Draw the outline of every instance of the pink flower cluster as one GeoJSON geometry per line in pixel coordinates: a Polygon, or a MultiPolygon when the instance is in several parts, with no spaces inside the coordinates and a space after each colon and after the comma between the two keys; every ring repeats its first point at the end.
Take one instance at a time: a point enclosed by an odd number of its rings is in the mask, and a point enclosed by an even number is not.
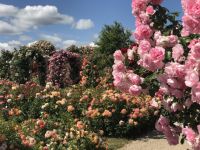
{"type": "Polygon", "coordinates": [[[183,28],[182,35],[185,36],[189,35],[190,33],[193,34],[200,34],[200,25],[199,27],[200,21],[200,1],[198,0],[182,0],[182,6],[184,11],[184,15],[182,19],[183,21],[183,28]]]}
{"type": "MultiPolygon", "coordinates": [[[[143,79],[138,76],[139,75],[134,74],[132,70],[128,70],[125,66],[124,64],[124,60],[125,58],[120,50],[118,50],[114,53],[114,57],[115,61],[113,67],[113,74],[112,72],[114,79],[114,85],[119,89],[127,93],[129,92],[129,93],[134,95],[138,95],[140,94],[142,89],[140,85],[142,83],[143,79]]],[[[129,52],[131,50],[128,50],[128,54],[129,52]]]]}
{"type": "Polygon", "coordinates": [[[141,58],[138,62],[139,65],[147,69],[148,70],[152,71],[156,71],[157,69],[161,69],[164,65],[163,61],[165,57],[165,49],[161,47],[154,47],[156,48],[151,48],[148,53],[144,53],[141,58]]]}
{"type": "Polygon", "coordinates": [[[174,35],[164,36],[162,36],[160,31],[156,31],[154,34],[154,39],[156,43],[157,46],[165,47],[168,48],[166,47],[171,47],[175,46],[178,42],[178,37],[174,35]]]}
{"type": "MultiPolygon", "coordinates": [[[[155,92],[155,96],[152,101],[152,106],[158,108],[162,104],[163,108],[173,115],[177,115],[179,119],[184,114],[183,120],[189,115],[182,112],[187,111],[200,104],[200,39],[186,40],[175,35],[173,35],[173,30],[166,35],[163,35],[164,32],[155,30],[153,27],[154,23],[151,19],[152,15],[157,14],[154,8],[162,2],[162,0],[132,0],[133,15],[136,17],[136,28],[134,33],[135,41],[138,43],[132,49],[128,49],[126,54],[123,55],[121,51],[117,50],[114,54],[115,63],[113,67],[114,85],[122,91],[127,92],[133,95],[138,95],[142,92],[146,92],[147,91],[142,89],[143,80],[142,76],[147,72],[138,75],[132,70],[125,66],[125,56],[128,56],[128,60],[135,63],[145,69],[152,73],[151,76],[156,74],[156,78],[159,83],[159,90],[155,92]],[[161,104],[156,101],[158,95],[161,100],[161,104]],[[185,46],[189,43],[188,47],[185,46]]],[[[187,140],[193,147],[193,149],[198,150],[200,149],[200,124],[197,128],[199,132],[194,131],[194,127],[200,123],[196,119],[192,129],[187,127],[192,125],[189,123],[184,123],[180,126],[176,126],[174,122],[162,115],[155,125],[157,130],[164,133],[170,145],[174,145],[178,144],[178,140],[181,133],[185,135],[187,140]]],[[[200,0],[182,0],[183,10],[184,8],[183,25],[182,36],[186,36],[190,34],[200,34],[200,0]]]]}
{"type": "Polygon", "coordinates": [[[172,145],[177,145],[179,142],[179,136],[180,132],[178,127],[175,128],[175,127],[170,126],[170,121],[166,118],[162,116],[161,116],[157,122],[156,121],[156,126],[155,126],[157,130],[161,132],[165,135],[167,139],[169,144],[172,145]]]}
{"type": "Polygon", "coordinates": [[[194,131],[192,128],[186,127],[182,129],[182,133],[185,135],[187,140],[190,145],[192,145],[193,149],[195,150],[199,150],[200,148],[200,139],[199,135],[198,135],[199,133],[200,135],[200,125],[197,126],[198,133],[198,134],[194,131]]]}
{"type": "Polygon", "coordinates": [[[133,14],[137,14],[141,12],[139,11],[143,11],[146,12],[146,9],[148,13],[149,11],[152,12],[152,9],[150,8],[148,8],[148,4],[150,4],[150,3],[154,5],[160,5],[158,4],[162,3],[163,0],[133,0],[132,3],[133,14]]]}
{"type": "Polygon", "coordinates": [[[79,71],[77,74],[77,70],[80,70],[80,55],[75,53],[74,53],[67,51],[61,50],[53,53],[51,57],[49,58],[48,69],[47,81],[51,82],[55,85],[62,88],[77,82],[78,79],[79,81],[79,71]],[[73,75],[72,73],[73,71],[73,75]]]}

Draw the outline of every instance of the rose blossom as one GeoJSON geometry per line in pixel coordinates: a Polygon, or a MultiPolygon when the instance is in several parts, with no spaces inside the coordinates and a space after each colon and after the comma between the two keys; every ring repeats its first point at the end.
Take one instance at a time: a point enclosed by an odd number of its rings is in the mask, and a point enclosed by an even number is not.
{"type": "Polygon", "coordinates": [[[125,59],[123,55],[122,54],[121,50],[119,50],[115,51],[115,53],[113,55],[115,60],[118,61],[123,61],[125,59]]]}
{"type": "Polygon", "coordinates": [[[196,102],[200,104],[200,82],[199,82],[194,86],[192,88],[192,99],[190,99],[194,102],[196,102]]]}
{"type": "Polygon", "coordinates": [[[155,12],[154,8],[152,6],[148,6],[146,9],[146,13],[150,15],[153,15],[155,12]]]}
{"type": "Polygon", "coordinates": [[[183,46],[180,44],[175,45],[172,49],[172,58],[176,61],[177,61],[182,57],[184,53],[183,46]]]}
{"type": "Polygon", "coordinates": [[[128,49],[127,53],[129,61],[130,60],[134,60],[134,51],[135,53],[134,49],[128,49]]]}
{"type": "Polygon", "coordinates": [[[141,58],[143,54],[148,53],[151,48],[151,46],[150,42],[146,40],[141,40],[143,41],[140,41],[138,49],[138,53],[140,56],[141,58]]]}
{"type": "Polygon", "coordinates": [[[186,76],[185,77],[185,82],[186,86],[191,87],[198,83],[199,79],[199,75],[197,71],[193,70],[189,70],[191,71],[188,71],[186,76]]]}
{"type": "Polygon", "coordinates": [[[141,25],[137,27],[134,33],[135,38],[138,40],[149,39],[152,35],[153,32],[152,32],[151,28],[147,25],[141,25]]]}
{"type": "Polygon", "coordinates": [[[193,143],[195,141],[196,133],[190,128],[187,127],[182,129],[182,133],[186,135],[186,138],[188,142],[193,143]]]}
{"type": "Polygon", "coordinates": [[[136,85],[132,85],[129,89],[129,93],[133,95],[139,95],[140,94],[142,90],[141,86],[136,85]]]}

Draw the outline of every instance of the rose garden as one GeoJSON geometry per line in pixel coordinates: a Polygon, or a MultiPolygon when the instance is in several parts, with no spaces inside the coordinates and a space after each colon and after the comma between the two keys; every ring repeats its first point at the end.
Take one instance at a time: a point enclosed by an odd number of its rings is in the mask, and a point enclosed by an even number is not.
{"type": "Polygon", "coordinates": [[[22,46],[14,51],[2,50],[0,57],[0,150],[14,149],[19,150],[100,150],[111,149],[109,139],[112,138],[125,138],[133,140],[154,130],[156,130],[165,136],[169,146],[187,143],[191,149],[200,150],[200,36],[200,0],[181,0],[183,11],[182,20],[179,20],[179,14],[176,12],[171,12],[166,8],[162,6],[162,0],[132,0],[132,13],[135,18],[135,29],[133,34],[129,31],[123,28],[121,24],[116,22],[112,25],[105,25],[102,30],[96,47],[84,46],[86,47],[78,47],[74,45],[62,50],[56,50],[54,45],[47,41],[42,40],[27,46],[22,46]],[[130,36],[133,36],[134,41],[130,41],[130,36]]]}

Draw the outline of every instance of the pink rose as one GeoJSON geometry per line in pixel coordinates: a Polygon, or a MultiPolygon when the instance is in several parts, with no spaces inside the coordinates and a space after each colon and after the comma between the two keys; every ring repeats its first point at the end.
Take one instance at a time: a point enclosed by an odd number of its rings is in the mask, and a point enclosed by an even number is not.
{"type": "Polygon", "coordinates": [[[182,0],[183,10],[184,8],[185,13],[190,15],[194,17],[197,17],[197,19],[200,15],[200,4],[199,0],[182,0]]]}
{"type": "Polygon", "coordinates": [[[146,9],[146,13],[150,15],[153,15],[155,12],[154,8],[152,6],[148,6],[146,9]]]}
{"type": "Polygon", "coordinates": [[[157,130],[161,132],[164,131],[165,127],[168,126],[169,126],[169,121],[166,117],[162,116],[160,116],[160,117],[156,123],[155,127],[156,129],[157,130]]]}
{"type": "Polygon", "coordinates": [[[137,74],[131,73],[129,75],[128,73],[128,78],[131,82],[132,84],[137,85],[141,84],[141,80],[139,76],[137,74]]]}
{"type": "Polygon", "coordinates": [[[178,44],[174,46],[172,50],[172,58],[176,61],[177,61],[182,57],[184,53],[183,46],[180,44],[178,44]]]}
{"type": "Polygon", "coordinates": [[[115,60],[118,61],[123,61],[125,59],[123,55],[122,54],[121,50],[119,50],[115,51],[115,53],[113,55],[115,60]]]}
{"type": "MultiPolygon", "coordinates": [[[[150,22],[150,18],[148,14],[144,12],[141,12],[138,17],[139,17],[140,20],[143,25],[151,23],[150,22]]],[[[137,27],[137,26],[136,25],[136,27],[137,27]]]]}
{"type": "Polygon", "coordinates": [[[151,37],[153,32],[152,32],[151,28],[147,25],[141,25],[137,27],[136,28],[136,29],[134,33],[135,39],[139,40],[148,39],[151,37]]]}
{"type": "Polygon", "coordinates": [[[149,1],[150,0],[132,0],[132,4],[133,14],[138,14],[140,12],[145,10],[149,1]]]}
{"type": "Polygon", "coordinates": [[[192,88],[192,99],[190,99],[194,102],[196,102],[200,104],[200,82],[199,82],[194,86],[192,88]]]}
{"type": "Polygon", "coordinates": [[[191,87],[198,83],[199,79],[199,75],[197,71],[193,70],[189,70],[191,71],[188,71],[186,76],[185,77],[185,82],[186,86],[191,87]]]}
{"type": "Polygon", "coordinates": [[[141,56],[146,53],[148,53],[151,48],[151,46],[150,42],[146,40],[141,40],[143,41],[140,41],[138,49],[138,54],[141,56]]]}
{"type": "Polygon", "coordinates": [[[141,86],[133,85],[131,87],[130,85],[129,92],[131,95],[135,95],[136,96],[140,94],[142,90],[141,86]]]}
{"type": "Polygon", "coordinates": [[[152,48],[150,51],[150,55],[153,61],[162,61],[165,57],[165,49],[161,47],[154,47],[156,48],[152,48]]]}
{"type": "Polygon", "coordinates": [[[134,49],[128,49],[127,51],[127,55],[129,60],[134,60],[134,51],[135,53],[134,49]]]}
{"type": "Polygon", "coordinates": [[[113,70],[120,72],[125,72],[126,68],[123,63],[119,61],[119,62],[114,64],[113,66],[113,70]]]}
{"type": "Polygon", "coordinates": [[[194,143],[195,142],[196,134],[191,128],[185,127],[187,128],[183,128],[182,131],[183,134],[186,135],[186,138],[188,142],[194,143]]]}
{"type": "Polygon", "coordinates": [[[156,40],[160,38],[161,34],[161,32],[160,31],[156,31],[154,34],[154,39],[156,40]]]}
{"type": "Polygon", "coordinates": [[[182,17],[183,23],[183,31],[184,29],[186,33],[186,31],[190,33],[199,34],[200,32],[200,26],[199,28],[200,19],[193,18],[192,16],[186,15],[182,17]]]}
{"type": "Polygon", "coordinates": [[[170,35],[169,37],[168,35],[169,43],[170,47],[171,47],[177,44],[178,40],[178,37],[174,35],[170,35]]]}
{"type": "Polygon", "coordinates": [[[196,44],[191,48],[191,54],[194,58],[199,59],[200,59],[200,42],[196,44]]]}
{"type": "Polygon", "coordinates": [[[125,77],[125,75],[124,74],[120,72],[115,72],[117,73],[114,73],[113,77],[114,75],[114,86],[119,86],[122,81],[123,83],[123,81],[125,77]]]}
{"type": "Polygon", "coordinates": [[[175,77],[184,78],[185,76],[185,66],[181,64],[174,62],[175,63],[169,62],[171,63],[167,63],[165,66],[165,73],[171,76],[175,77]]]}

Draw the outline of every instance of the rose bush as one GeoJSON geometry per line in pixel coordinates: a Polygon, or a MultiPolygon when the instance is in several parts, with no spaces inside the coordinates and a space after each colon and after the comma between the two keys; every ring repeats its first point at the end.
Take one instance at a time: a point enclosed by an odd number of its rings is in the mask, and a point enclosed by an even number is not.
{"type": "Polygon", "coordinates": [[[161,109],[161,115],[156,124],[156,129],[159,131],[164,133],[170,145],[175,145],[179,143],[179,136],[181,136],[181,144],[185,140],[191,144],[193,149],[197,150],[200,148],[199,133],[199,128],[200,120],[199,116],[200,102],[199,63],[200,40],[199,39],[200,35],[199,24],[200,0],[182,0],[182,4],[184,12],[183,18],[183,24],[175,18],[179,15],[176,13],[171,13],[165,8],[160,5],[163,0],[132,0],[133,15],[136,17],[136,28],[134,34],[133,34],[137,43],[133,48],[129,49],[127,53],[117,50],[114,54],[114,62],[113,69],[114,85],[123,92],[132,94],[133,95],[139,95],[143,93],[148,93],[155,98],[152,99],[152,106],[156,107],[161,109]],[[158,98],[162,100],[161,104],[156,102],[158,98]]]}
{"type": "Polygon", "coordinates": [[[2,122],[1,121],[2,128],[4,124],[10,124],[9,130],[5,130],[0,132],[0,137],[2,137],[2,140],[0,144],[6,145],[5,149],[10,146],[22,149],[58,149],[62,148],[81,149],[105,149],[105,140],[101,137],[100,133],[95,133],[89,129],[87,125],[80,116],[81,110],[78,106],[73,105],[72,100],[64,98],[61,90],[57,88],[52,86],[52,83],[48,83],[46,87],[42,87],[36,84],[31,82],[24,84],[19,85],[15,83],[8,81],[4,80],[0,82],[0,111],[2,122]]]}
{"type": "Polygon", "coordinates": [[[79,74],[81,65],[81,60],[80,55],[72,52],[62,50],[53,53],[49,60],[48,68],[47,81],[51,82],[55,85],[61,88],[63,88],[69,85],[74,84],[79,82],[80,78],[79,74]]]}
{"type": "MultiPolygon", "coordinates": [[[[105,140],[101,135],[108,136],[135,137],[152,129],[158,116],[158,109],[150,105],[151,100],[151,96],[134,97],[129,94],[121,94],[120,92],[113,89],[98,88],[87,88],[79,85],[75,85],[64,89],[60,89],[51,83],[47,83],[46,87],[42,87],[34,82],[29,82],[20,85],[6,80],[0,80],[0,119],[2,127],[9,123],[8,130],[0,131],[1,143],[6,144],[6,147],[14,147],[23,149],[48,149],[52,148],[56,149],[61,148],[88,149],[105,149],[105,140]]],[[[158,98],[156,101],[159,102],[158,98]]]]}

